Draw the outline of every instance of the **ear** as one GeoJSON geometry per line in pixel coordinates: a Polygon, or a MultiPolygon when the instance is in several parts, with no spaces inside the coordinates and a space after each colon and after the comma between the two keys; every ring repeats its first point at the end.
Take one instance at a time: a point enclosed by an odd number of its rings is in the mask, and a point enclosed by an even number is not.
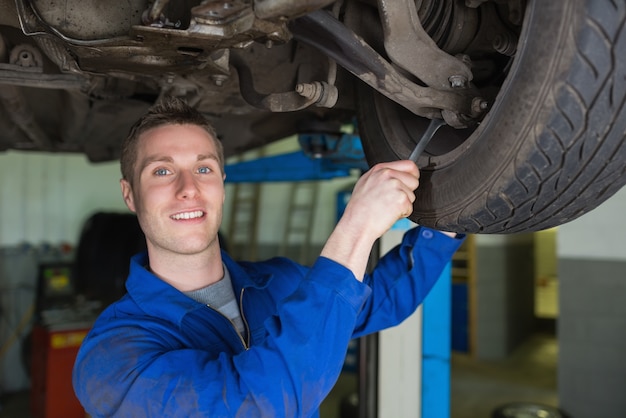
{"type": "Polygon", "coordinates": [[[123,198],[126,205],[133,213],[136,213],[136,209],[135,207],[131,184],[125,179],[121,179],[120,182],[121,189],[123,198]]]}

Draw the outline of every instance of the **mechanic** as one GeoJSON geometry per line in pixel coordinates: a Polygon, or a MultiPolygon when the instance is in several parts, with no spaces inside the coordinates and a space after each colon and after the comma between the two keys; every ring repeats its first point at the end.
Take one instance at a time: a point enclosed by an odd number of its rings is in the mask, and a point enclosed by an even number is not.
{"type": "Polygon", "coordinates": [[[123,199],[130,210],[136,213],[147,240],[147,252],[133,256],[126,284],[127,294],[102,312],[80,348],[74,368],[73,383],[76,394],[85,409],[92,417],[302,417],[317,416],[320,404],[333,387],[341,371],[350,339],[396,325],[416,310],[464,238],[418,226],[406,233],[401,244],[381,259],[371,274],[366,274],[366,265],[374,242],[398,220],[411,214],[420,172],[412,161],[397,161],[375,165],[358,180],[345,211],[312,267],[306,267],[281,257],[262,262],[235,262],[219,248],[218,236],[225,194],[223,149],[213,129],[200,113],[179,100],[171,99],[155,106],[132,127],[123,145],[121,161],[123,199]]]}

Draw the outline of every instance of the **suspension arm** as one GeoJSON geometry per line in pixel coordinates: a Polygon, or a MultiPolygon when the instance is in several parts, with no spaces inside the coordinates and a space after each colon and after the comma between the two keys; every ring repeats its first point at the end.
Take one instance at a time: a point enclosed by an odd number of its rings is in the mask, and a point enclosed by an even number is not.
{"type": "Polygon", "coordinates": [[[391,61],[417,77],[427,85],[435,88],[444,90],[452,88],[450,80],[462,80],[466,83],[472,80],[471,68],[462,61],[441,50],[423,28],[419,20],[414,0],[378,0],[379,9],[384,33],[384,41],[385,49],[391,61]]]}
{"type": "Polygon", "coordinates": [[[417,115],[430,118],[442,118],[441,110],[466,115],[472,115],[472,100],[475,96],[470,89],[460,89],[444,91],[418,85],[400,74],[396,69],[361,38],[326,11],[320,10],[308,14],[291,22],[289,28],[295,39],[314,47],[326,54],[351,73],[385,96],[401,105],[417,115]]]}

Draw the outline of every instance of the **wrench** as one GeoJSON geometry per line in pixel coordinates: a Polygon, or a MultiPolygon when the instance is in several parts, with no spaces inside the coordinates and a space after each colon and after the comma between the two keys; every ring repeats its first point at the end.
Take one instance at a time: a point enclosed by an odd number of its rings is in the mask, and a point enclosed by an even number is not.
{"type": "Polygon", "coordinates": [[[415,147],[412,152],[408,158],[410,160],[417,164],[417,160],[437,131],[441,127],[447,123],[442,119],[432,119],[427,128],[424,132],[421,137],[417,142],[415,147]]]}

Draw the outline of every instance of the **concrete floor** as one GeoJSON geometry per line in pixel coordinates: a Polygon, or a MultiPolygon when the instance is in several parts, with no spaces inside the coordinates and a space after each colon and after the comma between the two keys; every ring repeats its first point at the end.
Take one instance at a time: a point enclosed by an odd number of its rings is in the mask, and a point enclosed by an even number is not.
{"type": "Polygon", "coordinates": [[[483,361],[475,360],[466,355],[454,353],[452,359],[451,418],[491,418],[492,411],[498,407],[511,402],[529,402],[558,407],[557,376],[558,344],[555,336],[545,335],[535,335],[523,344],[504,361],[483,361]]]}
{"type": "MultiPolygon", "coordinates": [[[[503,404],[520,401],[532,402],[556,407],[558,403],[556,383],[558,350],[557,340],[554,336],[544,335],[536,335],[521,346],[507,359],[500,361],[480,361],[463,354],[453,353],[452,359],[451,418],[491,418],[492,411],[503,404]]],[[[28,391],[0,397],[0,418],[31,418],[29,410],[29,396],[28,391]]],[[[340,400],[356,386],[356,378],[353,374],[341,377],[336,388],[321,409],[321,418],[340,418],[338,408],[340,400]]]]}
{"type": "Polygon", "coordinates": [[[0,399],[0,418],[31,418],[29,401],[30,399],[28,392],[20,392],[2,396],[0,399]]]}
{"type": "MultiPolygon", "coordinates": [[[[493,410],[503,405],[514,402],[527,402],[558,407],[557,390],[557,373],[558,345],[555,337],[547,334],[539,334],[530,338],[505,360],[497,361],[486,361],[476,360],[465,354],[453,353],[451,364],[451,418],[491,418],[493,410]]],[[[342,375],[333,391],[321,408],[321,418],[351,418],[339,415],[340,400],[352,391],[356,390],[356,377],[349,375],[342,375]]]]}

